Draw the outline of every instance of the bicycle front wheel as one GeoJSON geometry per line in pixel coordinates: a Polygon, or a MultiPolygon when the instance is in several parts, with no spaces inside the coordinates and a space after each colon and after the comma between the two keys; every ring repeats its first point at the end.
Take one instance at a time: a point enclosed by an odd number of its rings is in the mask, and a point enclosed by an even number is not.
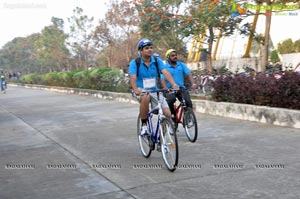
{"type": "Polygon", "coordinates": [[[196,117],[193,111],[190,107],[187,107],[185,111],[184,109],[183,124],[183,125],[185,132],[185,133],[187,137],[190,142],[195,142],[197,139],[198,132],[197,123],[196,117]]]}
{"type": "Polygon", "coordinates": [[[151,135],[141,135],[141,128],[142,126],[140,116],[139,114],[137,121],[137,135],[139,148],[141,152],[141,153],[145,158],[149,158],[151,154],[152,151],[151,146],[152,142],[151,137],[151,135]]]}
{"type": "Polygon", "coordinates": [[[175,171],[176,168],[178,164],[178,147],[177,136],[172,123],[169,119],[165,118],[163,118],[160,122],[160,137],[161,151],[163,159],[164,162],[168,170],[172,172],[175,171]]]}

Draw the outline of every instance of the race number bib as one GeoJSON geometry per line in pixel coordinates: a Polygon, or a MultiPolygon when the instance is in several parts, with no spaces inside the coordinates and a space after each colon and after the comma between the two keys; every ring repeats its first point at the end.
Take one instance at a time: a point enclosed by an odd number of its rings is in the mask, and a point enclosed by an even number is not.
{"type": "Polygon", "coordinates": [[[145,89],[150,88],[152,88],[156,86],[156,79],[154,78],[146,78],[148,79],[143,79],[143,85],[145,89]]]}

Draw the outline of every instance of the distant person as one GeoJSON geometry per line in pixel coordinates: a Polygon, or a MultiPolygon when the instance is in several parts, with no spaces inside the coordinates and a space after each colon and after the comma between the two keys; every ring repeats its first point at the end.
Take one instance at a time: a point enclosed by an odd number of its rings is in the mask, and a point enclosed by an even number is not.
{"type": "Polygon", "coordinates": [[[3,75],[0,76],[1,91],[1,92],[5,94],[6,92],[7,85],[7,81],[5,80],[5,76],[3,75]]]}

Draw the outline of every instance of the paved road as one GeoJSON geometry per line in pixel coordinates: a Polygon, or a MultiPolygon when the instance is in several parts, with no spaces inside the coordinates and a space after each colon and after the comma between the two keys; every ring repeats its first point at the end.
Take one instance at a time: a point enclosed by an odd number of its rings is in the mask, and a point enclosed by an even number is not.
{"type": "Polygon", "coordinates": [[[200,131],[199,140],[195,143],[189,143],[181,128],[179,134],[180,167],[173,173],[168,172],[163,165],[160,153],[154,152],[149,159],[143,158],[138,150],[135,133],[136,125],[137,105],[112,101],[102,101],[96,98],[62,94],[51,92],[11,87],[6,94],[0,94],[0,199],[72,199],[151,198],[191,198],[216,199],[220,198],[233,199],[241,198],[286,199],[293,199],[300,198],[300,130],[225,118],[202,114],[196,114],[200,131]]]}

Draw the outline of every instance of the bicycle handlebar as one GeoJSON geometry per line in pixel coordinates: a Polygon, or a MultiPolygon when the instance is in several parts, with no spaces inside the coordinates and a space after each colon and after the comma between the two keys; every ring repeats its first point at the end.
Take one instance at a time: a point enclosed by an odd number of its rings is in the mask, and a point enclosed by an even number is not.
{"type": "Polygon", "coordinates": [[[175,93],[183,91],[190,91],[193,89],[189,88],[180,87],[180,89],[169,89],[169,92],[174,92],[175,93]]]}
{"type": "MultiPolygon", "coordinates": [[[[166,89],[150,90],[143,90],[141,94],[142,95],[152,93],[170,93],[174,92],[172,93],[180,92],[186,90],[184,91],[189,91],[193,90],[190,88],[186,88],[180,87],[180,89],[166,89]]],[[[130,89],[131,93],[134,98],[137,98],[138,95],[135,93],[133,89],[130,89]]]]}
{"type": "MultiPolygon", "coordinates": [[[[171,89],[159,89],[154,91],[152,90],[142,90],[142,94],[153,93],[159,93],[160,92],[165,93],[170,92],[171,89]]],[[[135,95],[136,97],[136,95],[133,89],[130,90],[133,96],[135,95]]]]}

